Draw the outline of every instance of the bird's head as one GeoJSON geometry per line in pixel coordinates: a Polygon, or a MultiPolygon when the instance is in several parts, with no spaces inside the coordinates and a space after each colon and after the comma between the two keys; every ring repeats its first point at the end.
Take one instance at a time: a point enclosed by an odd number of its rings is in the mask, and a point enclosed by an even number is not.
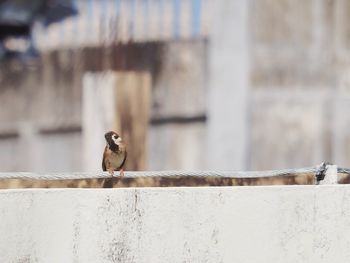
{"type": "Polygon", "coordinates": [[[115,152],[119,150],[119,146],[120,148],[123,144],[122,138],[115,132],[111,131],[105,134],[105,138],[108,148],[115,152]]]}

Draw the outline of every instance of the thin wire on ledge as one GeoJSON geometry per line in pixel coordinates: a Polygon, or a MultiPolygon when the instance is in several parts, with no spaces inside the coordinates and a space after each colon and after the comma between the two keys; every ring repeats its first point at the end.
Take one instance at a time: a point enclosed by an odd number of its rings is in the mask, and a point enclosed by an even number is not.
{"type": "Polygon", "coordinates": [[[350,168],[343,168],[339,167],[338,169],[338,173],[346,174],[350,175],[350,168]]]}
{"type": "MultiPolygon", "coordinates": [[[[289,176],[294,176],[308,174],[315,174],[320,170],[320,165],[315,167],[292,169],[273,170],[265,171],[250,171],[246,172],[236,171],[130,171],[124,172],[124,178],[134,178],[157,177],[200,177],[235,178],[261,178],[266,177],[289,176]]],[[[62,173],[41,173],[19,172],[0,172],[0,179],[12,179],[35,180],[64,180],[87,179],[92,179],[111,178],[108,172],[84,172],[62,173]]],[[[118,177],[120,173],[116,171],[113,177],[118,177]]],[[[348,173],[350,173],[350,169],[346,169],[348,173]]]]}

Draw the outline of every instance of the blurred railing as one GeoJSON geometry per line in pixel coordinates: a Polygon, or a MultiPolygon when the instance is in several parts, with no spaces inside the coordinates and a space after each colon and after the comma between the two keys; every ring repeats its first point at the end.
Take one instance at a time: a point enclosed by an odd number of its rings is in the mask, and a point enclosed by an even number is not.
{"type": "Polygon", "coordinates": [[[187,39],[202,38],[207,36],[209,29],[210,9],[211,1],[207,0],[74,0],[78,10],[78,15],[67,19],[61,22],[44,27],[38,23],[34,28],[34,40],[37,47],[41,50],[50,50],[58,48],[67,48],[93,46],[106,45],[119,42],[127,42],[132,41],[137,42],[158,41],[174,39],[187,39]]]}

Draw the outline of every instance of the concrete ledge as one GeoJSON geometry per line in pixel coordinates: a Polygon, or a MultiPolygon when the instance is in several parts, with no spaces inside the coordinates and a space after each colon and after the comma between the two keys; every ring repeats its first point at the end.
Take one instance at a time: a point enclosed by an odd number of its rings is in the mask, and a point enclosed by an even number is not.
{"type": "Polygon", "coordinates": [[[0,262],[177,262],[345,262],[350,261],[350,185],[333,185],[331,186],[276,186],[168,188],[88,189],[50,189],[4,190],[0,191],[0,262]]]}

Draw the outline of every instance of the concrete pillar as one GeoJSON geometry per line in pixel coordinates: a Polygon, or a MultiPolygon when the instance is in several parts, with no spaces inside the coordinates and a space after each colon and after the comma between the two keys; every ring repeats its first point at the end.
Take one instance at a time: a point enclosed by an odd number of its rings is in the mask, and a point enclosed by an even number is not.
{"type": "Polygon", "coordinates": [[[83,78],[83,113],[82,123],[83,129],[83,136],[84,154],[83,169],[86,171],[101,171],[103,149],[105,146],[105,142],[104,135],[106,131],[113,130],[114,126],[115,112],[115,99],[116,77],[116,73],[112,72],[107,73],[86,73],[83,78]]]}
{"type": "Polygon", "coordinates": [[[224,170],[241,170],[247,168],[248,110],[247,104],[249,85],[249,61],[250,45],[249,36],[248,17],[250,1],[246,0],[222,0],[213,5],[214,9],[212,34],[209,49],[209,60],[210,82],[208,100],[208,147],[207,151],[208,165],[207,169],[224,170]]]}
{"type": "Polygon", "coordinates": [[[144,170],[147,166],[147,151],[146,153],[147,130],[149,123],[150,94],[151,90],[151,77],[149,73],[145,72],[110,72],[104,73],[88,73],[84,75],[83,82],[83,132],[84,160],[83,169],[90,172],[97,171],[101,171],[103,150],[106,144],[104,136],[105,133],[112,130],[118,132],[127,144],[128,152],[128,156],[125,168],[128,170],[144,170]]]}

